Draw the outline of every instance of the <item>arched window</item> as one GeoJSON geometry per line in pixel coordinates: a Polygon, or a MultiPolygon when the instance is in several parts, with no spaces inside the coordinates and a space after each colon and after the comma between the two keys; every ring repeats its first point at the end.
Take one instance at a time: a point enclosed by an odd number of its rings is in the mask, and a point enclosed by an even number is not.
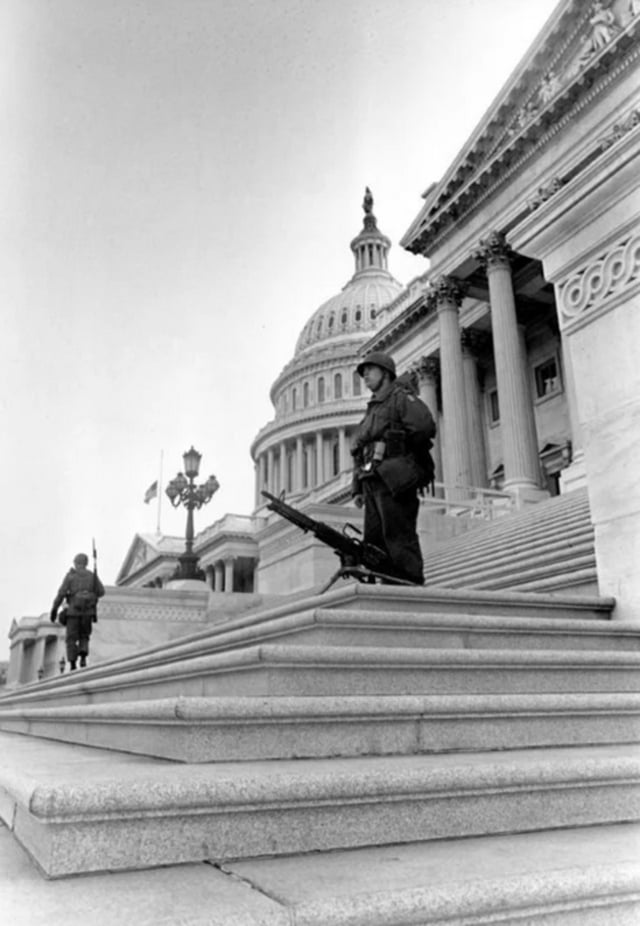
{"type": "Polygon", "coordinates": [[[323,319],[324,318],[320,317],[317,322],[316,331],[316,336],[318,337],[320,336],[322,332],[323,319]]]}
{"type": "Polygon", "coordinates": [[[292,390],[292,409],[295,411],[297,407],[297,391],[295,387],[292,390]]]}
{"type": "Polygon", "coordinates": [[[355,314],[355,323],[360,326],[362,319],[362,313],[360,309],[358,309],[355,314]]]}
{"type": "Polygon", "coordinates": [[[317,384],[317,388],[318,402],[321,403],[325,401],[325,382],[324,377],[319,377],[317,384]]]}
{"type": "Polygon", "coordinates": [[[305,382],[303,386],[303,407],[305,408],[309,406],[310,396],[310,390],[309,383],[305,382]]]}
{"type": "Polygon", "coordinates": [[[348,314],[346,309],[344,309],[342,313],[341,320],[341,325],[343,329],[347,327],[348,318],[348,314]]]}
{"type": "Polygon", "coordinates": [[[335,318],[333,313],[329,316],[328,325],[329,329],[333,329],[335,318]]]}
{"type": "Polygon", "coordinates": [[[334,399],[342,399],[342,377],[341,373],[336,373],[334,377],[334,399]]]}
{"type": "Polygon", "coordinates": [[[361,395],[362,389],[362,383],[360,375],[354,371],[353,376],[352,385],[353,395],[357,396],[361,395]]]}

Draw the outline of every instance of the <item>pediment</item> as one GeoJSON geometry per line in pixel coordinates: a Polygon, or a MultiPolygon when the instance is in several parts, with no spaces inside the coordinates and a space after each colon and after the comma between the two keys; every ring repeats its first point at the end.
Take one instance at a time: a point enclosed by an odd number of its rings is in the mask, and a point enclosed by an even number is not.
{"type": "Polygon", "coordinates": [[[415,253],[424,253],[430,238],[443,227],[458,221],[517,164],[566,123],[575,107],[588,96],[594,83],[611,68],[637,38],[640,27],[640,0],[615,0],[607,4],[566,0],[559,5],[442,179],[424,193],[425,202],[418,216],[402,240],[402,245],[415,253]]]}
{"type": "Polygon", "coordinates": [[[130,575],[136,572],[149,562],[157,553],[150,543],[140,535],[136,534],[131,544],[117,578],[115,583],[118,583],[130,575]]]}

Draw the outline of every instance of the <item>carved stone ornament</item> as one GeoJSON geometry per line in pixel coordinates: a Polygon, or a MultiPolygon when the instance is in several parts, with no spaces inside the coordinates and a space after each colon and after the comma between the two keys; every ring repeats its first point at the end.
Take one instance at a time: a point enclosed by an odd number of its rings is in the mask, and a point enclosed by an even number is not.
{"type": "Polygon", "coordinates": [[[433,356],[422,357],[411,366],[410,371],[416,374],[420,380],[430,380],[437,384],[440,376],[440,362],[438,357],[433,356]]]}
{"type": "Polygon", "coordinates": [[[613,129],[599,141],[599,150],[604,151],[609,148],[640,124],[640,110],[633,110],[626,119],[621,122],[614,124],[613,129]]]}
{"type": "Polygon", "coordinates": [[[565,328],[606,306],[633,284],[640,285],[640,232],[626,238],[573,275],[560,287],[559,304],[562,327],[565,328]]]}
{"type": "Polygon", "coordinates": [[[438,303],[447,302],[453,302],[456,306],[460,306],[465,296],[469,286],[466,282],[450,276],[441,276],[433,282],[433,294],[438,303]]]}
{"type": "Polygon", "coordinates": [[[555,177],[547,184],[538,188],[535,195],[527,202],[529,211],[534,211],[561,189],[564,182],[560,177],[555,177]]]}
{"type": "Polygon", "coordinates": [[[480,240],[478,248],[472,253],[472,257],[479,262],[486,269],[497,266],[509,264],[513,256],[513,250],[507,242],[504,233],[500,232],[493,232],[486,238],[480,240]]]}

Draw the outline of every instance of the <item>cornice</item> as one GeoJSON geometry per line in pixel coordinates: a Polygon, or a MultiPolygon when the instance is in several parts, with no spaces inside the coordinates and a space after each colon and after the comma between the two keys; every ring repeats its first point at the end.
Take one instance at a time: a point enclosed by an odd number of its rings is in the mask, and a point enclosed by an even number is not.
{"type": "MultiPolygon", "coordinates": [[[[470,218],[492,196],[509,182],[555,136],[574,121],[576,116],[633,64],[639,53],[637,39],[640,23],[640,17],[636,17],[581,70],[529,118],[518,133],[510,137],[504,135],[504,142],[494,147],[492,155],[468,180],[463,183],[435,209],[432,202],[430,215],[424,210],[400,243],[412,253],[424,254],[445,242],[453,233],[461,220],[470,218]]],[[[564,51],[575,42],[575,32],[563,47],[564,51]]],[[[589,161],[598,155],[599,149],[595,145],[590,154],[589,161]]],[[[464,175],[465,161],[458,167],[458,175],[464,175]]],[[[450,180],[441,187],[445,193],[452,181],[450,180]]]]}
{"type": "Polygon", "coordinates": [[[328,406],[326,411],[322,412],[318,410],[307,415],[285,421],[274,421],[264,426],[251,444],[250,453],[255,464],[257,455],[263,453],[272,446],[276,447],[284,440],[288,441],[298,437],[310,437],[319,430],[333,430],[355,424],[362,418],[366,404],[366,395],[343,400],[339,403],[334,403],[334,411],[332,415],[328,406]],[[347,402],[353,407],[344,407],[347,402]],[[265,444],[269,446],[260,446],[265,444]]]}

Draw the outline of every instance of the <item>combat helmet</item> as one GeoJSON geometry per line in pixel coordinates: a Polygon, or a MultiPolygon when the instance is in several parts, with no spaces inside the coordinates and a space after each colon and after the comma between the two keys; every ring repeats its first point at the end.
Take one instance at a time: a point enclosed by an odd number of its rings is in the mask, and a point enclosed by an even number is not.
{"type": "Polygon", "coordinates": [[[390,374],[392,380],[396,379],[396,366],[394,361],[391,356],[381,351],[375,351],[365,356],[356,368],[358,374],[363,377],[364,367],[368,365],[375,365],[386,371],[390,374]]]}

